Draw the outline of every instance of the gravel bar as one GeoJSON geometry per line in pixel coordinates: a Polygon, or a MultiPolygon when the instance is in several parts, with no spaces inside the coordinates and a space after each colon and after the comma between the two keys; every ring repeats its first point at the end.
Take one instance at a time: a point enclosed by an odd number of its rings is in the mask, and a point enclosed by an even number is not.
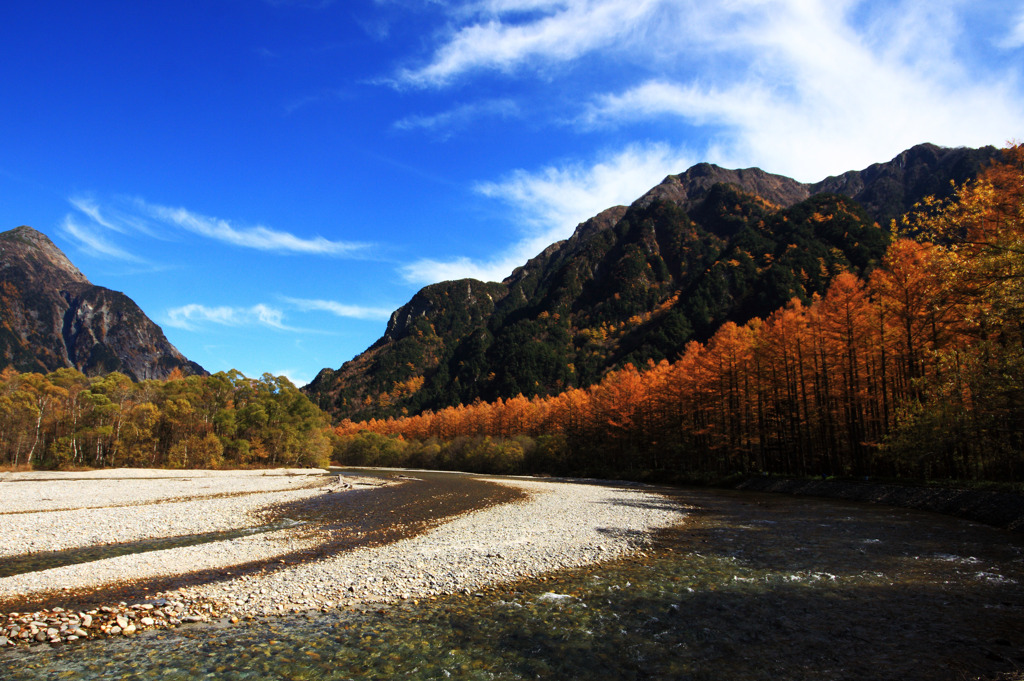
{"type": "Polygon", "coordinates": [[[28,472],[0,473],[0,515],[33,512],[133,506],[179,500],[193,500],[219,496],[288,490],[322,484],[327,471],[322,469],[291,469],[216,471],[193,470],[177,471],[157,469],[110,469],[84,472],[28,472]]]}
{"type": "Polygon", "coordinates": [[[190,602],[213,601],[222,612],[241,616],[335,606],[346,601],[383,602],[463,592],[563,568],[580,566],[618,557],[647,545],[652,531],[679,523],[685,515],[682,508],[659,496],[638,489],[569,483],[502,479],[494,481],[530,492],[528,500],[496,506],[467,514],[423,534],[380,547],[364,548],[263,575],[181,589],[170,595],[190,602]]]}
{"type": "MultiPolygon", "coordinates": [[[[47,640],[54,642],[131,633],[142,628],[174,626],[182,622],[224,620],[368,603],[378,603],[464,592],[547,572],[616,558],[645,546],[654,530],[677,524],[685,517],[684,506],[638,487],[501,478],[492,481],[525,491],[527,498],[466,513],[425,532],[381,546],[362,547],[307,562],[154,594],[146,603],[122,603],[84,613],[61,612],[11,613],[0,619],[0,645],[47,640]],[[45,630],[31,623],[51,622],[45,630]],[[87,618],[92,628],[80,626],[87,618]]],[[[0,600],[37,593],[105,587],[144,578],[213,569],[229,572],[232,566],[273,558],[318,541],[316,533],[296,528],[197,545],[123,556],[0,578],[0,600]]],[[[28,519],[14,547],[23,554],[30,546],[59,545],[55,537],[74,524],[76,512],[83,527],[65,532],[74,546],[97,534],[86,526],[99,510],[119,516],[106,539],[146,536],[161,522],[135,508],[125,513],[124,505],[178,498],[177,479],[154,480],[143,477],[103,492],[111,507],[92,510],[41,512],[9,517],[11,526],[28,519]],[[136,486],[140,483],[170,485],[163,494],[136,486]],[[45,517],[52,517],[53,525],[46,528],[45,517]]],[[[201,479],[216,481],[214,495],[242,491],[249,495],[241,498],[217,496],[141,507],[166,512],[164,533],[182,530],[171,517],[194,516],[197,523],[216,522],[225,527],[252,520],[260,504],[337,491],[323,489],[326,480],[311,478],[298,491],[295,483],[273,486],[286,476],[228,475],[201,479]],[[272,487],[273,492],[255,492],[253,479],[272,487]]],[[[68,503],[64,487],[76,481],[41,483],[56,509],[68,503]]],[[[8,509],[7,499],[0,494],[0,514],[8,509]]],[[[31,505],[26,497],[15,497],[13,504],[31,505]]],[[[0,483],[0,490],[14,483],[10,480],[0,483]]]]}

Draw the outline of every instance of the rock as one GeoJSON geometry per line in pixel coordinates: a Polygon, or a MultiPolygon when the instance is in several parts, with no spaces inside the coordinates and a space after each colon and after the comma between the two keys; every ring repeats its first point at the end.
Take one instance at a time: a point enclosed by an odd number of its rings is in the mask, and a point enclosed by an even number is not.
{"type": "Polygon", "coordinates": [[[142,617],[140,623],[144,626],[153,626],[155,623],[155,619],[151,617],[142,617]]]}
{"type": "Polygon", "coordinates": [[[91,615],[87,614],[81,614],[81,627],[86,628],[91,627],[93,619],[91,615]]]}
{"type": "Polygon", "coordinates": [[[129,626],[128,618],[122,615],[118,615],[115,620],[118,627],[120,627],[122,630],[129,626]]]}
{"type": "Polygon", "coordinates": [[[0,647],[4,647],[10,644],[10,643],[9,639],[5,636],[0,636],[0,647]]]}

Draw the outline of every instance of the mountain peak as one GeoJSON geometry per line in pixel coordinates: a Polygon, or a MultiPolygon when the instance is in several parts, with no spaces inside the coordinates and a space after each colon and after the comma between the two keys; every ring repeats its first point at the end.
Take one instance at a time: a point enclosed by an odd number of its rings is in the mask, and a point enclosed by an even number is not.
{"type": "Polygon", "coordinates": [[[810,186],[784,176],[772,174],[758,168],[728,169],[709,163],[698,163],[681,174],[668,176],[658,185],[650,190],[634,203],[632,207],[645,208],[657,201],[669,201],[686,207],[703,198],[713,185],[725,183],[737,186],[743,191],[784,207],[791,205],[810,197],[810,186]]]}
{"type": "Polygon", "coordinates": [[[756,168],[728,169],[706,162],[666,178],[628,207],[614,206],[579,224],[571,237],[550,245],[500,283],[447,282],[426,287],[395,313],[384,337],[337,371],[325,370],[304,391],[337,418],[378,418],[482,400],[550,394],[595,383],[612,367],[678,357],[690,340],[706,340],[721,323],[766,316],[795,297],[807,300],[825,290],[834,271],[866,272],[884,253],[886,234],[881,228],[927,195],[949,193],[951,180],[957,184],[974,176],[999,151],[995,149],[946,149],[933,145],[918,145],[885,162],[809,185],[756,168]]]}
{"type": "Polygon", "coordinates": [[[5,293],[0,299],[0,318],[5,322],[0,331],[0,367],[11,366],[20,371],[48,372],[63,367],[72,367],[90,376],[119,371],[137,380],[166,377],[177,368],[187,375],[207,373],[200,366],[189,361],[168,342],[161,329],[147,317],[130,298],[119,292],[93,285],[49,238],[31,227],[21,226],[0,234],[0,282],[5,293]]]}
{"type": "Polygon", "coordinates": [[[31,227],[23,225],[0,234],[0,253],[3,259],[3,266],[8,266],[15,253],[19,254],[26,265],[37,271],[53,268],[64,275],[67,282],[89,284],[88,279],[46,235],[31,227]]]}

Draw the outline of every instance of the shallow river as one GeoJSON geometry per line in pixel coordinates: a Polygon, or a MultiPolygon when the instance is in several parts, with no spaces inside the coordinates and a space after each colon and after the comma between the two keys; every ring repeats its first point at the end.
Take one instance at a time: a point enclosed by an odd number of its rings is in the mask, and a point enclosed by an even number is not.
{"type": "Polygon", "coordinates": [[[663,534],[647,554],[473,594],[402,605],[289,616],[229,625],[192,625],[161,632],[55,648],[18,649],[0,654],[0,678],[258,679],[441,678],[484,679],[552,678],[633,679],[1010,679],[1024,669],[1024,537],[939,515],[874,506],[776,495],[684,490],[669,493],[678,501],[694,507],[687,523],[663,534]]]}

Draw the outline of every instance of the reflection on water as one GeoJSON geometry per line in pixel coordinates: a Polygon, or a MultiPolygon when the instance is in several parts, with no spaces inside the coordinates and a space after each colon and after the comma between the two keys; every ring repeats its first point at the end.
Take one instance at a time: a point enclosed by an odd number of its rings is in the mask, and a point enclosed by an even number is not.
{"type": "Polygon", "coordinates": [[[1020,537],[957,520],[913,512],[787,497],[696,492],[681,495],[696,508],[687,526],[665,533],[656,549],[639,556],[475,594],[404,605],[291,616],[230,626],[194,627],[53,649],[43,647],[0,654],[0,670],[12,679],[65,678],[255,679],[444,678],[479,679],[560,678],[633,679],[967,679],[1019,670],[1024,664],[1024,570],[1020,537]]]}

